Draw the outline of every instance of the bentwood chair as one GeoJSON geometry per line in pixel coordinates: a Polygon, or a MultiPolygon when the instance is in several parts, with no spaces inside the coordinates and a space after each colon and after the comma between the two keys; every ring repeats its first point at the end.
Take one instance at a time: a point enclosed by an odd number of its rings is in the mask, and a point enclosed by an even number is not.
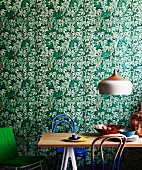
{"type": "Polygon", "coordinates": [[[47,157],[41,156],[20,156],[18,155],[18,151],[16,145],[16,143],[12,127],[2,127],[4,128],[0,128],[0,169],[10,169],[8,170],[16,169],[14,170],[23,169],[27,169],[29,170],[39,168],[42,170],[42,161],[47,157]]]}
{"type": "Polygon", "coordinates": [[[91,164],[89,164],[85,167],[81,167],[81,169],[79,170],[119,170],[120,168],[120,161],[126,140],[126,137],[123,135],[119,135],[118,133],[118,136],[111,134],[113,135],[106,135],[99,137],[98,137],[92,142],[91,149],[91,164]],[[94,146],[96,142],[100,141],[98,142],[100,142],[99,150],[100,152],[101,164],[97,164],[95,163],[95,159],[98,155],[95,158],[94,153],[96,148],[94,146]],[[115,142],[118,142],[118,145],[114,148],[107,146],[107,148],[106,149],[107,141],[110,140],[111,140],[115,142]],[[105,151],[107,152],[108,149],[112,149],[108,151],[111,152],[112,156],[112,161],[109,161],[106,165],[106,161],[105,161],[108,156],[105,155],[105,151]]]}
{"type": "MultiPolygon", "coordinates": [[[[52,121],[52,131],[53,133],[61,131],[59,132],[69,132],[69,131],[74,133],[76,132],[76,128],[74,120],[73,120],[69,114],[59,114],[55,116],[52,121]]],[[[76,157],[76,161],[78,162],[82,160],[84,161],[84,166],[86,166],[86,154],[87,152],[85,148],[74,148],[75,155],[76,157]]],[[[65,148],[56,148],[56,167],[57,165],[59,160],[61,160],[63,155],[64,149],[65,148]]]]}

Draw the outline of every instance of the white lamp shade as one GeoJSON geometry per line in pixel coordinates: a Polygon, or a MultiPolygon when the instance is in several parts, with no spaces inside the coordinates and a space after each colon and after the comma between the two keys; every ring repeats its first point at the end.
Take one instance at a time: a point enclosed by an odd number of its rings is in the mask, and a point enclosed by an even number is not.
{"type": "Polygon", "coordinates": [[[114,74],[110,77],[106,79],[101,81],[98,85],[99,89],[99,93],[102,94],[107,94],[122,95],[126,95],[131,94],[132,89],[132,85],[133,86],[131,82],[123,79],[122,77],[118,76],[115,70],[114,69],[114,74]]]}

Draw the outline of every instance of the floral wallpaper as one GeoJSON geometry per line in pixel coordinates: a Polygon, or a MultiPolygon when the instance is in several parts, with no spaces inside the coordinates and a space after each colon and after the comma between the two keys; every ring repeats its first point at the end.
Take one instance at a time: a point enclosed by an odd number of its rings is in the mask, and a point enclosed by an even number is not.
{"type": "Polygon", "coordinates": [[[36,147],[41,135],[44,131],[51,132],[51,121],[54,116],[59,113],[67,113],[71,115],[76,122],[78,130],[82,132],[94,132],[93,126],[96,124],[107,123],[119,124],[130,127],[130,116],[134,113],[138,111],[138,105],[142,100],[142,25],[141,21],[142,17],[142,2],[139,0],[1,0],[0,4],[1,8],[1,21],[0,25],[1,31],[1,60],[0,64],[1,72],[1,81],[0,86],[1,90],[0,115],[0,126],[13,126],[20,154],[24,154],[35,155],[48,153],[50,150],[41,150],[36,147]],[[133,90],[131,95],[118,96],[112,95],[100,95],[98,91],[98,82],[112,74],[114,68],[117,70],[118,74],[133,83],[133,90]]]}

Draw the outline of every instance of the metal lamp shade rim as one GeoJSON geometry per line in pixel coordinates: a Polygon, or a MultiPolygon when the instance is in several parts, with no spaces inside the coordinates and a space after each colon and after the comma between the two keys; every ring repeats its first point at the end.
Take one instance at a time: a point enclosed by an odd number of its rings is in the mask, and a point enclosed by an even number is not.
{"type": "Polygon", "coordinates": [[[123,95],[127,94],[125,95],[131,94],[132,90],[132,86],[133,86],[131,82],[127,80],[108,80],[106,79],[102,81],[98,84],[99,89],[99,93],[102,94],[112,94],[119,95],[123,95]]]}

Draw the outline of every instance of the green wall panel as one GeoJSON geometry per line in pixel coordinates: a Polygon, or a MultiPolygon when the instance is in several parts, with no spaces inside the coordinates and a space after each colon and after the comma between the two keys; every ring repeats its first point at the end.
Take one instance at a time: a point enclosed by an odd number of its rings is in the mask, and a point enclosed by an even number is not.
{"type": "Polygon", "coordinates": [[[138,103],[142,101],[142,25],[141,21],[142,17],[142,4],[140,0],[104,0],[66,0],[62,1],[52,0],[1,0],[1,59],[1,101],[0,126],[13,126],[18,142],[19,152],[26,154],[38,154],[37,143],[41,135],[44,131],[51,132],[51,119],[58,113],[67,113],[71,115],[77,123],[77,128],[82,132],[94,132],[93,124],[108,123],[120,124],[126,126],[130,126],[130,116],[138,110],[138,103]],[[115,67],[118,71],[118,74],[133,82],[133,90],[131,95],[126,96],[100,95],[98,91],[98,82],[111,75],[115,67]]]}

